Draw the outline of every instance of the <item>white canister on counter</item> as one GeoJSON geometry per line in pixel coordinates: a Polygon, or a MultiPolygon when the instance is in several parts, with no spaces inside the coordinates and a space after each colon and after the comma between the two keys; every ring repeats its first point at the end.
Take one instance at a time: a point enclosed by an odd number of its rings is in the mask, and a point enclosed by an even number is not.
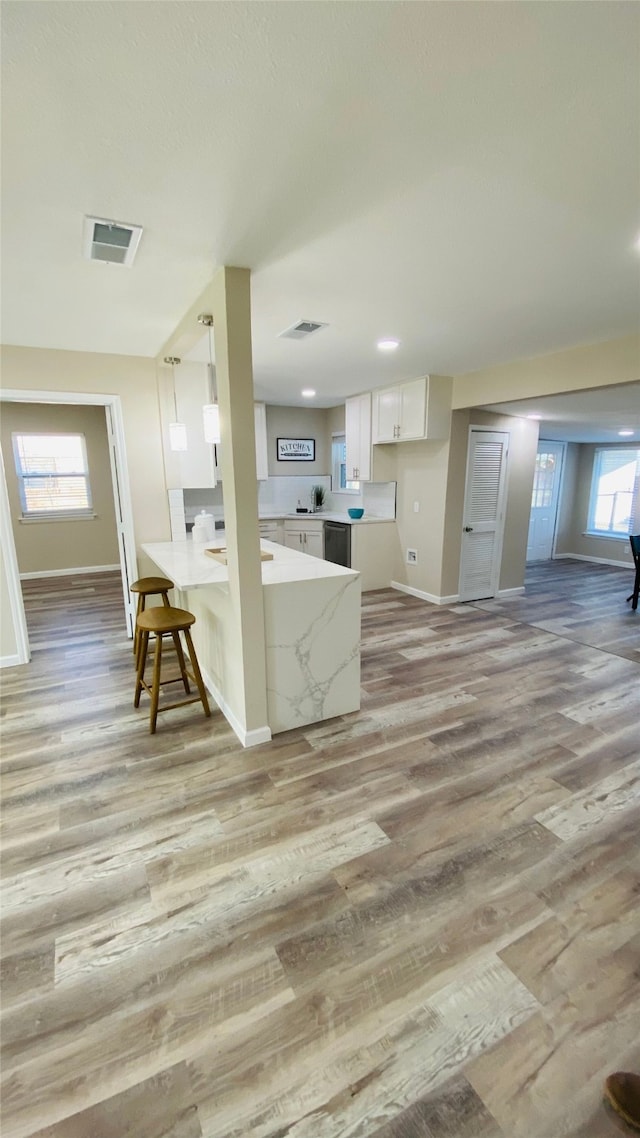
{"type": "Polygon", "coordinates": [[[195,517],[192,533],[193,541],[197,543],[204,543],[215,540],[215,521],[213,516],[203,510],[195,517]]]}

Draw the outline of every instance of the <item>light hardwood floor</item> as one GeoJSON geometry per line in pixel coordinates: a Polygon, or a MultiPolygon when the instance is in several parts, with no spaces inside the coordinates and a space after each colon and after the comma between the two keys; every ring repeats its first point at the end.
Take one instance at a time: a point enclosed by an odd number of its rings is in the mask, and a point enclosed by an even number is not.
{"type": "Polygon", "coordinates": [[[640,757],[640,615],[625,604],[631,573],[573,561],[532,568],[525,597],[440,608],[388,589],[363,597],[362,712],[278,736],[271,744],[244,751],[218,711],[207,721],[196,705],[161,715],[156,737],[148,734],[147,707],[134,711],[132,648],[125,638],[119,578],[108,575],[24,583],[34,661],[3,673],[3,1138],[537,1138],[603,1138],[616,1132],[600,1108],[600,1087],[608,1070],[640,1067],[640,757]]]}

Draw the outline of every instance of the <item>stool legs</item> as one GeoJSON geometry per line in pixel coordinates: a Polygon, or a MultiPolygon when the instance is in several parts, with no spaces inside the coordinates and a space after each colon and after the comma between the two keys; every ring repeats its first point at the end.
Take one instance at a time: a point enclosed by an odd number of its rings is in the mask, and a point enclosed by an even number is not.
{"type": "Polygon", "coordinates": [[[158,710],[161,672],[161,667],[163,635],[156,633],[154,659],[153,676],[151,690],[150,725],[150,733],[155,733],[158,710]]]}
{"type": "MultiPolygon", "coordinates": [[[[180,669],[180,677],[187,694],[191,694],[189,678],[193,679],[197,686],[199,697],[206,716],[210,717],[211,713],[207,695],[190,633],[188,627],[182,627],[186,642],[191,673],[187,670],[187,663],[180,638],[180,630],[155,631],[155,645],[152,680],[150,685],[145,682],[144,676],[148,652],[150,631],[140,627],[137,660],[136,683],[134,699],[134,707],[139,708],[141,693],[143,688],[150,694],[150,733],[155,734],[159,705],[159,695],[162,684],[176,681],[168,679],[162,682],[161,675],[162,667],[163,639],[164,635],[171,635],[173,640],[180,669]]],[[[166,708],[180,706],[185,703],[196,702],[199,698],[193,695],[191,699],[170,705],[166,708]]]]}
{"type": "Polygon", "coordinates": [[[189,629],[187,627],[184,632],[190,659],[194,679],[195,679],[206,716],[210,716],[210,709],[206,691],[202,678],[189,629]]]}

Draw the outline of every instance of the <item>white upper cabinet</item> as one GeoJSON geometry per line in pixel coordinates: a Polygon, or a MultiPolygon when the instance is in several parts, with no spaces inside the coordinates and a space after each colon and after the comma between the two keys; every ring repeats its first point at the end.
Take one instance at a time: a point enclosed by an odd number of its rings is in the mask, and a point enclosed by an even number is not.
{"type": "MultiPolygon", "coordinates": [[[[165,444],[165,463],[168,487],[187,489],[214,487],[220,478],[219,457],[220,447],[206,442],[204,437],[203,406],[211,401],[211,392],[206,365],[184,362],[175,368],[175,403],[171,381],[166,378],[162,395],[163,409],[162,413],[165,444]],[[187,436],[187,450],[180,452],[170,451],[168,424],[176,419],[180,422],[185,424],[187,436]]],[[[255,403],[256,474],[259,480],[268,479],[268,465],[266,407],[264,403],[255,403]]]]}
{"type": "Polygon", "coordinates": [[[419,439],[439,439],[449,437],[451,406],[451,381],[446,377],[431,377],[427,376],[373,392],[373,443],[389,443],[419,439]]]}
{"type": "Polygon", "coordinates": [[[266,405],[263,403],[254,403],[255,425],[256,453],[256,460],[257,480],[268,480],[268,457],[267,436],[266,405]]]}
{"type": "Polygon", "coordinates": [[[347,481],[369,481],[371,477],[371,412],[372,406],[371,393],[367,393],[347,398],[345,403],[346,475],[347,481]]]}

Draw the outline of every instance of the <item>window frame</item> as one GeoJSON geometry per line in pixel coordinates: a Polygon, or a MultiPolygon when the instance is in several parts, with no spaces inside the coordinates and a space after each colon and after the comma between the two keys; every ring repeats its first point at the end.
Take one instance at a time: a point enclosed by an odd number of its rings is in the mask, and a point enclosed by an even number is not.
{"type": "Polygon", "coordinates": [[[335,432],[332,434],[331,451],[331,487],[332,493],[338,494],[357,495],[361,493],[361,485],[359,481],[346,481],[346,457],[343,459],[337,457],[336,452],[338,446],[346,447],[346,436],[344,432],[335,432]],[[341,468],[343,465],[345,469],[345,486],[341,487],[341,468]]]}
{"type": "Polygon", "coordinates": [[[21,510],[21,522],[48,522],[91,519],[96,517],[94,512],[85,433],[75,431],[28,431],[23,430],[12,432],[12,444],[21,510]],[[19,439],[36,438],[71,438],[80,440],[83,469],[74,471],[62,472],[46,470],[38,471],[24,471],[19,439]],[[29,508],[25,486],[25,480],[46,479],[84,478],[87,505],[75,508],[67,507],[48,509],[35,509],[29,508]]]}
{"type": "Polygon", "coordinates": [[[593,459],[589,497],[586,533],[590,536],[626,541],[629,535],[640,531],[640,447],[634,444],[618,445],[608,445],[602,444],[595,447],[593,459]],[[628,530],[603,529],[596,526],[595,518],[600,495],[598,491],[600,480],[603,476],[602,471],[602,460],[604,455],[613,452],[617,454],[627,452],[636,456],[636,474],[631,494],[628,530]]]}

